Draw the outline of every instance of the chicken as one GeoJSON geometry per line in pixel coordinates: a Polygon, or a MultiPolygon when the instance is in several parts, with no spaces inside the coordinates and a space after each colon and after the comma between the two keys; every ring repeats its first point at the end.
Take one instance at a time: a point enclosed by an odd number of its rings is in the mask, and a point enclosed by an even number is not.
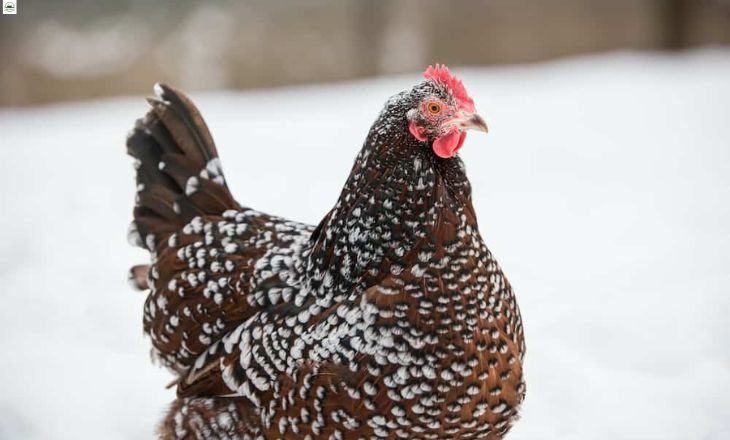
{"type": "Polygon", "coordinates": [[[267,214],[239,205],[229,191],[212,138],[198,110],[185,95],[166,85],[156,85],[149,113],[136,124],[127,141],[128,153],[135,158],[137,194],[129,240],[151,253],[151,265],[133,267],[132,282],[149,290],[142,318],[158,361],[176,373],[177,396],[159,430],[162,439],[501,439],[511,427],[525,394],[522,367],[525,350],[521,317],[510,285],[480,236],[464,166],[457,154],[469,129],[488,131],[463,85],[445,66],[428,67],[421,83],[390,98],[372,126],[336,204],[316,227],[267,214]]]}

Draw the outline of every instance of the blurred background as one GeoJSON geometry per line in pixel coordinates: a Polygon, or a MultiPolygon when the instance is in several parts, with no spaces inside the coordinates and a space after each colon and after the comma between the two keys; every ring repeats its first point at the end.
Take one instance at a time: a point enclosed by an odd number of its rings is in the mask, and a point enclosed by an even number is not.
{"type": "Polygon", "coordinates": [[[679,50],[701,46],[730,44],[730,0],[449,0],[305,0],[194,1],[190,0],[19,0],[17,16],[3,16],[0,24],[0,106],[19,106],[121,94],[147,94],[152,83],[162,80],[192,91],[216,89],[243,89],[338,80],[404,72],[418,72],[431,62],[473,66],[532,62],[585,53],[623,49],[652,50],[679,50]]]}
{"type": "Polygon", "coordinates": [[[521,418],[507,440],[730,440],[730,18],[730,0],[220,0],[17,0],[17,14],[0,16],[0,440],[150,439],[175,394],[170,373],[151,364],[141,322],[144,293],[131,291],[126,280],[128,267],[149,261],[149,255],[125,242],[135,193],[133,162],[125,154],[124,139],[134,120],[146,113],[153,82],[166,81],[189,93],[204,115],[218,146],[228,185],[242,205],[316,225],[336,200],[369,127],[389,96],[413,86],[429,63],[445,62],[462,80],[491,129],[488,135],[471,134],[461,152],[474,190],[474,205],[482,234],[514,287],[525,322],[527,395],[521,418]]]}

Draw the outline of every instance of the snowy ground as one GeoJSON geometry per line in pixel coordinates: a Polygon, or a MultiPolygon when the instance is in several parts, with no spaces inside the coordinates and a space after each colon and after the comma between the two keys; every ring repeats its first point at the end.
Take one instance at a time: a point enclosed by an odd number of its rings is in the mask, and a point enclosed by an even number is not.
{"type": "MultiPolygon", "coordinates": [[[[522,417],[509,439],[591,440],[596,439],[717,440],[730,438],[730,51],[716,50],[678,56],[618,54],[520,68],[458,69],[491,128],[489,136],[471,135],[462,153],[470,170],[482,232],[516,289],[526,323],[528,396],[522,417]]],[[[132,167],[123,147],[126,131],[147,105],[138,97],[42,108],[0,111],[0,287],[0,439],[149,438],[174,392],[163,388],[171,376],[149,363],[147,342],[141,334],[141,294],[129,290],[125,279],[127,267],[146,260],[144,253],[125,244],[133,196],[132,167]]],[[[216,137],[230,185],[241,202],[263,210],[314,223],[334,202],[367,129],[388,96],[413,84],[416,75],[371,81],[273,91],[195,96],[216,137]]]]}

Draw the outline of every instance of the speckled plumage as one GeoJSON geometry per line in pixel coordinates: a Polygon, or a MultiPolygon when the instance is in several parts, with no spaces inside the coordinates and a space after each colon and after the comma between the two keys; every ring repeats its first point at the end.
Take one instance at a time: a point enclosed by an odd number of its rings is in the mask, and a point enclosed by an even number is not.
{"type": "MultiPolygon", "coordinates": [[[[522,370],[524,347],[521,318],[511,287],[480,236],[462,161],[457,157],[442,160],[409,133],[406,115],[423,96],[436,95],[447,101],[455,100],[445,85],[429,80],[390,98],[371,129],[337,203],[316,228],[239,206],[228,191],[213,142],[198,111],[184,95],[166,86],[157,86],[150,113],[138,122],[128,141],[128,152],[136,158],[138,193],[130,241],[152,252],[147,281],[150,291],[144,310],[144,328],[161,363],[178,373],[178,397],[162,425],[162,439],[357,439],[361,438],[446,439],[500,439],[509,430],[525,394],[522,370]]],[[[138,265],[132,273],[135,284],[143,286],[138,265]]]]}

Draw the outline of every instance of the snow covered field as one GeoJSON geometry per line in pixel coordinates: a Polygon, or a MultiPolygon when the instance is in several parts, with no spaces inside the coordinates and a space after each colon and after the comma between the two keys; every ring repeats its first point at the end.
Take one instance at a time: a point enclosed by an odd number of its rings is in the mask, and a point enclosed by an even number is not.
{"type": "MultiPolygon", "coordinates": [[[[730,75],[730,50],[707,50],[678,56],[618,54],[523,67],[455,70],[463,79],[492,130],[488,135],[471,134],[462,152],[473,184],[482,233],[516,289],[526,325],[528,392],[522,418],[508,439],[730,440],[730,75]]],[[[0,110],[0,419],[0,439],[115,439],[150,438],[174,391],[164,389],[171,375],[151,365],[141,328],[142,295],[126,285],[127,267],[146,261],[146,255],[125,243],[134,190],[131,160],[124,155],[124,135],[147,105],[139,96],[94,102],[20,110],[0,110]]],[[[414,76],[272,91],[194,95],[216,138],[231,189],[241,203],[314,224],[332,206],[368,129],[386,98],[419,80],[414,76]]]]}

